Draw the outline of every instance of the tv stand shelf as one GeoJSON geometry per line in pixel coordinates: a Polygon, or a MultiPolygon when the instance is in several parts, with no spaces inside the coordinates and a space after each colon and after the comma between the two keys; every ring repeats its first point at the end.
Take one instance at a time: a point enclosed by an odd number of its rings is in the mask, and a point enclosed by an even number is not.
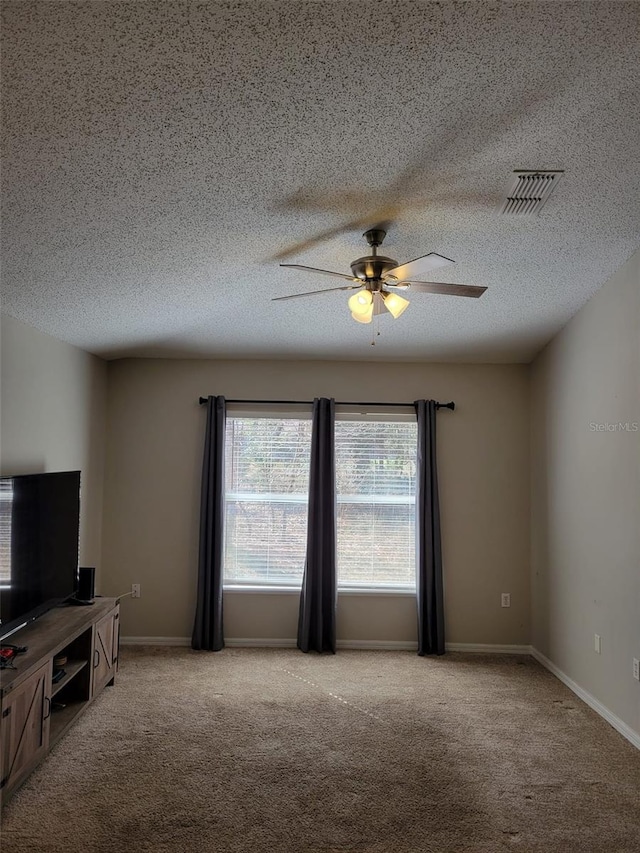
{"type": "Polygon", "coordinates": [[[119,632],[119,601],[112,598],[98,598],[93,606],[80,608],[64,605],[48,612],[6,640],[14,645],[27,646],[27,651],[14,659],[15,669],[0,670],[0,797],[3,805],[12,794],[103,688],[114,683],[118,662],[119,632]],[[61,668],[66,673],[56,683],[52,682],[54,658],[63,653],[68,659],[61,668]]]}
{"type": "Polygon", "coordinates": [[[88,665],[88,660],[80,660],[78,661],[71,661],[64,665],[64,669],[65,675],[57,682],[52,687],[52,691],[51,695],[53,699],[61,689],[62,690],[81,669],[88,665]]]}

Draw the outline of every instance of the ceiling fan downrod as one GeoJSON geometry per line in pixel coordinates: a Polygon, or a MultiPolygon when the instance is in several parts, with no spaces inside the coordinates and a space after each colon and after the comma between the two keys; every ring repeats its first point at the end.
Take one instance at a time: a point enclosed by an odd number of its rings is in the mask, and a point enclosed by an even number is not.
{"type": "Polygon", "coordinates": [[[377,255],[377,249],[382,243],[386,235],[386,230],[379,228],[374,228],[366,231],[363,235],[371,247],[372,254],[357,259],[350,264],[353,275],[367,285],[371,283],[381,283],[386,273],[398,265],[395,259],[377,255]]]}

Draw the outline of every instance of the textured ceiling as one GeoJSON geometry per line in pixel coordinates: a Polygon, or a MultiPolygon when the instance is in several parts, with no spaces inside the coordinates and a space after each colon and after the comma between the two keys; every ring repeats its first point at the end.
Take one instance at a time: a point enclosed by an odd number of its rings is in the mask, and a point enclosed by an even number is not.
{"type": "Polygon", "coordinates": [[[2,256],[3,310],[41,330],[106,357],[141,355],[410,360],[527,361],[640,246],[640,4],[633,2],[540,3],[310,2],[46,2],[3,2],[3,99],[4,117],[2,256]],[[349,262],[367,252],[361,231],[383,219],[392,220],[383,252],[403,262],[433,250],[458,262],[433,276],[436,280],[489,287],[480,301],[414,293],[402,318],[382,317],[375,349],[371,348],[371,327],[353,323],[342,292],[277,303],[270,298],[339,284],[338,280],[279,269],[278,259],[349,273],[349,262]],[[500,217],[498,206],[517,168],[565,169],[566,174],[537,219],[500,217]]]}

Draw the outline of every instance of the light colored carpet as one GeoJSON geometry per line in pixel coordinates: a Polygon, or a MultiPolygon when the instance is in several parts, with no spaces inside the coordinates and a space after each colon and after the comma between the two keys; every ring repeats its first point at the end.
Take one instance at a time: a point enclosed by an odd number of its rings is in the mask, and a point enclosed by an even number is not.
{"type": "Polygon", "coordinates": [[[637,853],[640,849],[640,753],[531,658],[451,654],[439,659],[422,659],[411,653],[341,651],[335,656],[304,655],[290,650],[228,650],[214,655],[186,649],[123,649],[118,684],[105,692],[34,773],[4,810],[2,853],[103,853],[107,851],[299,853],[496,853],[507,849],[538,853],[637,853]]]}

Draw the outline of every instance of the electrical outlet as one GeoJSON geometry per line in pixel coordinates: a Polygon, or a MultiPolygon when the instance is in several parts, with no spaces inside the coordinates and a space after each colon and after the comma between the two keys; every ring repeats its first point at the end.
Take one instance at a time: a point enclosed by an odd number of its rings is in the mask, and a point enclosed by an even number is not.
{"type": "Polygon", "coordinates": [[[501,607],[506,608],[510,607],[510,593],[502,593],[501,596],[501,607]]]}
{"type": "Polygon", "coordinates": [[[132,584],[131,591],[131,597],[134,598],[140,598],[141,596],[141,588],[140,584],[132,584]]]}
{"type": "Polygon", "coordinates": [[[640,681],[640,660],[633,657],[633,676],[635,680],[640,681]]]}
{"type": "Polygon", "coordinates": [[[601,654],[601,636],[597,634],[594,634],[594,649],[597,654],[601,654]]]}

